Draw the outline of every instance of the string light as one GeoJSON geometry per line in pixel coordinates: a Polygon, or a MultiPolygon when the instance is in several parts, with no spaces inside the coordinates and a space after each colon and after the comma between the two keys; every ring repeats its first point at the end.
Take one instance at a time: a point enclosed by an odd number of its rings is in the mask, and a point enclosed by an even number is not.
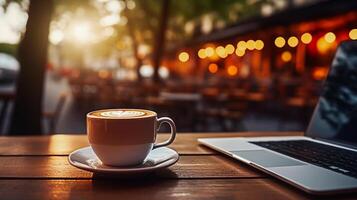
{"type": "Polygon", "coordinates": [[[350,39],[355,40],[357,40],[357,29],[352,29],[349,33],[349,35],[350,39]]]}
{"type": "Polygon", "coordinates": [[[206,56],[208,57],[212,57],[214,54],[214,49],[211,47],[207,47],[205,50],[206,56]]]}
{"type": "Polygon", "coordinates": [[[276,38],[275,41],[275,45],[280,48],[282,48],[285,44],[286,42],[284,38],[280,36],[276,38]]]}
{"type": "Polygon", "coordinates": [[[324,35],[324,39],[327,41],[325,42],[332,43],[336,40],[336,36],[333,32],[329,32],[324,35]]]}
{"type": "Polygon", "coordinates": [[[223,46],[218,46],[215,50],[217,55],[221,58],[226,58],[227,56],[225,49],[223,46]]]}
{"type": "Polygon", "coordinates": [[[241,51],[245,51],[247,47],[247,45],[245,41],[239,41],[237,44],[237,51],[239,49],[241,51]]]}
{"type": "Polygon", "coordinates": [[[207,57],[205,49],[200,49],[198,52],[198,57],[202,59],[206,58],[207,57]]]}
{"type": "Polygon", "coordinates": [[[189,59],[189,54],[186,52],[182,52],[178,55],[180,56],[178,57],[181,62],[187,62],[189,59]]]}
{"type": "Polygon", "coordinates": [[[256,40],[255,43],[255,49],[260,50],[262,50],[264,47],[264,42],[261,40],[256,40]]]}
{"type": "Polygon", "coordinates": [[[234,46],[231,44],[229,44],[225,46],[226,55],[227,54],[233,54],[235,50],[234,46]]]}
{"type": "Polygon", "coordinates": [[[294,36],[293,36],[289,38],[288,41],[288,45],[291,47],[296,47],[298,44],[298,38],[294,36]]]}
{"type": "Polygon", "coordinates": [[[248,50],[254,50],[255,46],[255,42],[252,40],[248,40],[246,44],[248,50]]]}
{"type": "Polygon", "coordinates": [[[307,44],[311,43],[312,39],[312,35],[309,33],[304,33],[301,37],[301,39],[302,43],[307,44]]]}
{"type": "Polygon", "coordinates": [[[245,50],[240,50],[238,47],[235,52],[235,54],[239,57],[240,57],[244,56],[245,52],[245,50]]]}

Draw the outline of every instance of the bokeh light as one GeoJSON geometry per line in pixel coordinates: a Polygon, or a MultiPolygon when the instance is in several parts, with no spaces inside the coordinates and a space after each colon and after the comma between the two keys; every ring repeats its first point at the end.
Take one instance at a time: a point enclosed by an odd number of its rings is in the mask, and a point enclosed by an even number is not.
{"type": "Polygon", "coordinates": [[[235,54],[239,57],[240,57],[244,56],[245,52],[245,50],[240,50],[238,47],[235,52],[235,54]]]}
{"type": "Polygon", "coordinates": [[[152,66],[150,65],[142,65],[139,70],[140,75],[143,77],[147,78],[151,77],[154,73],[154,70],[152,66]]]}
{"type": "Polygon", "coordinates": [[[100,24],[103,26],[112,26],[118,24],[120,20],[120,16],[118,15],[112,14],[114,15],[109,15],[104,17],[100,19],[100,24]]]}
{"type": "Polygon", "coordinates": [[[289,38],[288,41],[288,45],[291,47],[296,47],[297,46],[299,41],[297,37],[293,36],[289,38]]]}
{"type": "Polygon", "coordinates": [[[256,40],[255,43],[255,49],[260,50],[262,50],[264,47],[264,42],[261,40],[256,40]]]}
{"type": "Polygon", "coordinates": [[[168,78],[169,77],[169,73],[170,73],[168,68],[164,66],[160,66],[158,72],[159,76],[164,79],[168,78]]]}
{"type": "Polygon", "coordinates": [[[225,46],[226,55],[227,54],[233,54],[235,50],[234,46],[231,44],[229,44],[225,46]]]}
{"type": "Polygon", "coordinates": [[[109,78],[110,74],[111,73],[107,70],[101,69],[103,70],[99,70],[98,72],[98,76],[103,79],[105,79],[109,78]]]}
{"type": "Polygon", "coordinates": [[[178,55],[180,56],[178,57],[181,62],[187,62],[189,59],[189,54],[186,52],[182,52],[178,55]]]}
{"type": "Polygon", "coordinates": [[[324,39],[327,41],[325,42],[332,43],[336,40],[336,36],[333,32],[329,32],[324,35],[324,39]]]}
{"type": "Polygon", "coordinates": [[[238,71],[238,68],[234,65],[230,65],[229,67],[228,65],[227,72],[229,76],[233,76],[237,75],[238,71]]]}
{"type": "Polygon", "coordinates": [[[276,38],[274,42],[276,46],[280,48],[284,47],[284,46],[286,42],[284,38],[280,36],[276,38]]]}
{"type": "Polygon", "coordinates": [[[202,59],[206,58],[207,57],[205,49],[200,49],[198,52],[198,57],[202,59]]]}
{"type": "Polygon", "coordinates": [[[213,63],[209,64],[208,68],[209,72],[214,74],[215,73],[218,71],[218,67],[217,64],[213,63]]]}
{"type": "Polygon", "coordinates": [[[133,10],[136,6],[136,4],[134,0],[128,0],[126,3],[126,5],[129,10],[133,10]]]}
{"type": "Polygon", "coordinates": [[[328,52],[332,47],[332,43],[327,42],[325,38],[326,37],[322,37],[320,38],[319,38],[316,44],[317,45],[317,49],[319,53],[324,54],[328,52]]]}
{"type": "Polygon", "coordinates": [[[64,38],[64,35],[62,31],[60,30],[53,30],[49,35],[49,40],[52,44],[56,45],[60,43],[64,38]]]}
{"type": "Polygon", "coordinates": [[[247,44],[247,49],[250,50],[254,50],[255,46],[255,44],[254,40],[248,40],[246,44],[247,44]]]}
{"type": "Polygon", "coordinates": [[[208,57],[212,57],[214,54],[214,49],[211,47],[207,47],[205,50],[206,56],[208,57]]]}
{"type": "Polygon", "coordinates": [[[287,62],[291,61],[292,57],[292,54],[288,51],[284,51],[281,55],[281,59],[285,62],[287,62]]]}
{"type": "Polygon", "coordinates": [[[312,74],[314,79],[317,80],[324,80],[326,77],[328,73],[328,68],[322,67],[318,67],[313,70],[313,74],[312,74]]]}
{"type": "Polygon", "coordinates": [[[225,48],[222,46],[218,46],[215,50],[216,54],[221,58],[226,58],[227,56],[225,48]]]}
{"type": "Polygon", "coordinates": [[[77,41],[81,43],[85,43],[91,41],[92,37],[91,32],[92,31],[89,23],[83,22],[82,23],[78,23],[73,29],[73,36],[76,40],[77,41]]]}
{"type": "Polygon", "coordinates": [[[357,29],[352,29],[349,33],[349,35],[350,39],[355,40],[357,40],[357,29]]]}
{"type": "Polygon", "coordinates": [[[245,41],[239,41],[237,44],[237,51],[239,49],[241,51],[245,51],[247,47],[247,45],[245,41]]]}
{"type": "Polygon", "coordinates": [[[309,33],[304,33],[301,37],[301,39],[302,43],[307,44],[311,43],[312,39],[312,35],[309,33]]]}

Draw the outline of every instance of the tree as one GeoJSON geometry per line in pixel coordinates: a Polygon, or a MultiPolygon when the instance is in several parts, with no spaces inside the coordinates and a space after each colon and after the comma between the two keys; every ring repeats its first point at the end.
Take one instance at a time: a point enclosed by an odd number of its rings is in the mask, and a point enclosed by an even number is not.
{"type": "Polygon", "coordinates": [[[160,66],[160,62],[163,54],[163,50],[165,46],[165,35],[167,28],[167,24],[169,16],[169,10],[170,0],[162,0],[161,13],[161,15],[159,21],[159,26],[157,30],[155,36],[156,34],[154,45],[153,60],[154,74],[153,78],[156,83],[160,80],[159,77],[158,71],[160,66]]]}
{"type": "Polygon", "coordinates": [[[32,134],[42,134],[42,128],[41,122],[42,118],[42,105],[44,82],[45,72],[47,60],[48,36],[52,10],[53,10],[53,4],[52,0],[31,0],[28,12],[28,21],[26,27],[26,31],[18,49],[18,58],[21,66],[19,76],[18,75],[15,103],[9,132],[12,134],[19,134],[23,135],[32,134]]]}

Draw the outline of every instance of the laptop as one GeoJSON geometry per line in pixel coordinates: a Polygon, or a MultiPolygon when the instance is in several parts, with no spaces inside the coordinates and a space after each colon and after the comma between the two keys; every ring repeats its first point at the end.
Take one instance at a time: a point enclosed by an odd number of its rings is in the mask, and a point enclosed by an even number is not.
{"type": "Polygon", "coordinates": [[[323,87],[322,92],[304,136],[288,137],[283,136],[275,137],[249,137],[219,138],[199,138],[198,142],[265,172],[305,191],[314,194],[331,194],[350,191],[357,191],[357,41],[342,42],[338,48],[328,75],[323,87]]]}

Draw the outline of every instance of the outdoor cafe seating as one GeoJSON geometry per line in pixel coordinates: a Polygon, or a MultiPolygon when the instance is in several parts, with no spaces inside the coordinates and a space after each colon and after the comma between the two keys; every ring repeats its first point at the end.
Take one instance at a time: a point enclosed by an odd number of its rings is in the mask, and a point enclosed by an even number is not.
{"type": "Polygon", "coordinates": [[[152,1],[130,0],[83,0],[79,1],[33,0],[0,0],[0,199],[184,199],[356,199],[357,183],[356,122],[357,90],[354,82],[357,81],[357,0],[268,0],[219,1],[215,0],[162,0],[152,1]]]}

